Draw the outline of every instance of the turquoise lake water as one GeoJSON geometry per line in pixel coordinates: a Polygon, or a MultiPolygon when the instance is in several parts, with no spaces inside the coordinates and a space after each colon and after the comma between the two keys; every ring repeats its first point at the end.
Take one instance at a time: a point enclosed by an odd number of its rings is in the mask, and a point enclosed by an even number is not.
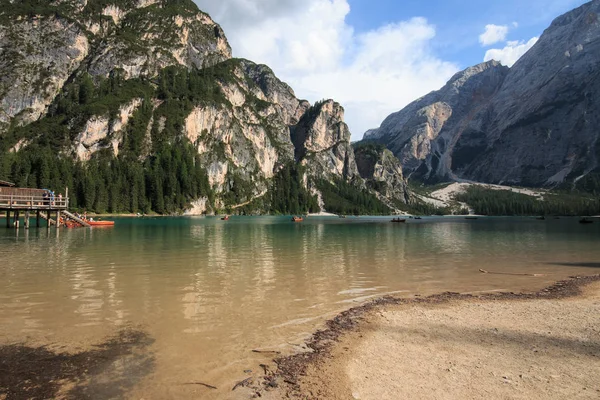
{"type": "MultiPolygon", "coordinates": [[[[244,378],[244,370],[259,370],[258,364],[270,361],[268,355],[252,353],[251,349],[272,349],[287,354],[297,352],[306,337],[336,313],[383,294],[409,296],[447,291],[472,292],[502,290],[536,290],[571,275],[600,273],[600,221],[589,225],[579,224],[577,218],[541,221],[531,218],[426,218],[393,225],[388,218],[354,218],[308,217],[301,223],[292,223],[289,217],[233,217],[228,221],[208,217],[204,218],[119,218],[114,228],[30,230],[0,228],[0,344],[27,343],[76,351],[98,342],[126,326],[142,329],[154,339],[151,349],[155,361],[153,373],[136,383],[130,398],[176,398],[197,395],[198,388],[184,387],[177,382],[199,380],[223,387],[244,378]],[[544,274],[540,277],[485,274],[478,271],[544,274]]],[[[223,395],[218,391],[205,396],[223,395]]]]}

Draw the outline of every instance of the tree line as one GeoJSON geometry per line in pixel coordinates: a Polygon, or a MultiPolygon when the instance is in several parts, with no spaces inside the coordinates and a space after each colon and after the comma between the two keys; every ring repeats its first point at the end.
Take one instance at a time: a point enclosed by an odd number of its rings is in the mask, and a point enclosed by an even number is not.
{"type": "Polygon", "coordinates": [[[556,193],[547,193],[542,200],[526,195],[506,190],[499,191],[475,186],[471,186],[466,191],[455,196],[455,200],[469,204],[477,214],[495,216],[535,216],[550,215],[565,216],[596,215],[600,214],[600,200],[595,197],[556,193]]]}

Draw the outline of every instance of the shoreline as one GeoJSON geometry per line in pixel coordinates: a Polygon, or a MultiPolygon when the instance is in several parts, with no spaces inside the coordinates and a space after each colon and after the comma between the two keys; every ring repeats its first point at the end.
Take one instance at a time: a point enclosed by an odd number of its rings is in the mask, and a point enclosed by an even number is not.
{"type": "MultiPolygon", "coordinates": [[[[315,399],[322,398],[348,398],[347,390],[343,395],[334,392],[327,392],[327,385],[323,386],[323,375],[332,367],[328,365],[342,362],[356,352],[356,342],[363,340],[362,328],[370,324],[370,319],[379,317],[388,310],[406,307],[424,308],[438,310],[447,306],[465,307],[469,304],[498,306],[502,304],[533,304],[540,300],[564,301],[583,297],[587,286],[600,284],[600,274],[588,276],[575,276],[568,279],[559,281],[537,292],[498,292],[478,294],[464,294],[453,292],[446,292],[424,297],[419,295],[409,298],[402,298],[391,296],[382,297],[342,312],[326,322],[324,328],[316,330],[304,344],[309,351],[274,359],[277,370],[264,376],[260,395],[269,399],[290,398],[315,399]],[[359,340],[350,336],[359,336],[359,340]],[[327,397],[322,397],[325,391],[327,397]]],[[[418,398],[430,398],[430,394],[422,392],[418,398]]],[[[347,368],[338,367],[335,372],[340,373],[347,368]]],[[[594,388],[595,394],[600,395],[600,387],[594,388]]],[[[337,376],[336,378],[347,382],[346,378],[337,376]]],[[[353,394],[350,398],[362,398],[353,394]]],[[[600,369],[600,358],[597,365],[600,369]]],[[[372,377],[375,382],[378,377],[372,377]]]]}
{"type": "MultiPolygon", "coordinates": [[[[600,288],[600,274],[588,276],[578,276],[559,281],[539,291],[525,292],[491,292],[477,294],[446,292],[425,296],[416,295],[404,298],[387,295],[344,311],[327,321],[304,342],[307,351],[263,361],[257,373],[239,382],[239,388],[235,393],[236,398],[246,398],[250,395],[274,400],[283,398],[328,399],[369,398],[351,395],[346,392],[326,392],[330,389],[319,380],[327,376],[338,379],[344,370],[338,365],[350,360],[359,359],[355,355],[367,335],[379,331],[373,327],[373,320],[384,318],[383,314],[391,315],[399,309],[410,307],[419,311],[429,310],[445,312],[449,307],[469,311],[469,306],[487,305],[492,309],[501,308],[506,304],[536,304],[540,301],[558,302],[582,297],[588,284],[600,288]],[[328,369],[333,363],[335,370],[328,369]]],[[[33,393],[50,398],[58,396],[62,390],[84,393],[101,388],[88,386],[94,375],[102,376],[111,369],[110,365],[135,357],[140,363],[131,366],[139,369],[142,373],[119,395],[125,397],[135,392],[134,384],[152,371],[146,368],[152,365],[151,346],[153,339],[139,327],[125,327],[125,329],[84,351],[71,354],[56,352],[45,346],[29,347],[24,343],[13,343],[0,347],[0,369],[12,372],[0,378],[0,400],[5,393],[11,398],[27,398],[33,393]],[[22,376],[34,376],[36,381],[26,384],[22,383],[22,376]],[[46,379],[49,370],[53,379],[46,379]],[[59,382],[68,382],[66,388],[59,382]]],[[[103,391],[122,378],[120,371],[112,371],[103,391]]],[[[371,368],[366,368],[373,382],[378,382],[378,376],[371,368]]],[[[430,343],[420,338],[416,346],[421,350],[430,343]]],[[[598,334],[598,368],[600,372],[600,330],[598,334]]],[[[595,318],[600,318],[600,296],[596,302],[597,308],[595,318]]],[[[431,398],[436,396],[407,396],[403,398],[431,398]]],[[[335,390],[346,390],[345,382],[342,376],[343,384],[335,390]]],[[[396,374],[393,379],[400,379],[403,374],[396,374]]],[[[600,386],[593,391],[600,394],[600,386]]],[[[381,396],[373,398],[401,398],[381,396]]],[[[380,340],[375,344],[381,348],[380,340]]]]}
{"type": "MultiPolygon", "coordinates": [[[[368,217],[387,218],[402,217],[439,218],[454,218],[458,219],[463,218],[479,218],[483,219],[490,218],[506,218],[527,219],[541,217],[538,215],[525,215],[521,216],[509,215],[503,215],[459,214],[431,215],[405,214],[375,215],[368,215],[368,214],[341,216],[337,214],[329,213],[318,213],[314,214],[307,214],[306,217],[311,217],[348,218],[368,217]]],[[[196,215],[192,214],[170,215],[155,214],[139,215],[130,213],[120,214],[114,214],[104,213],[100,214],[92,213],[87,213],[88,216],[106,218],[196,218],[200,217],[211,218],[227,215],[231,217],[291,217],[292,215],[267,214],[253,215],[219,214],[202,214],[196,215]]],[[[600,215],[587,216],[577,215],[558,215],[550,217],[556,219],[579,218],[600,219],[600,215]]],[[[3,212],[0,216],[0,220],[5,220],[6,217],[3,212]]],[[[35,218],[32,215],[31,219],[35,218]]]]}

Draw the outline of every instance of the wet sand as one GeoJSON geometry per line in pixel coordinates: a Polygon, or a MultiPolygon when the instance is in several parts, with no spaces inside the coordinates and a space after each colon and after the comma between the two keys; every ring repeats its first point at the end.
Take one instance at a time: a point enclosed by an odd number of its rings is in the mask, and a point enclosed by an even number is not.
{"type": "Polygon", "coordinates": [[[278,389],[268,388],[261,396],[271,399],[287,398],[320,399],[455,399],[459,398],[562,399],[568,398],[593,399],[600,397],[600,275],[560,282],[537,293],[523,294],[504,293],[476,296],[447,293],[424,298],[404,299],[385,298],[343,313],[329,322],[325,330],[317,332],[308,343],[313,352],[280,359],[278,372],[268,379],[277,382],[278,389]]]}

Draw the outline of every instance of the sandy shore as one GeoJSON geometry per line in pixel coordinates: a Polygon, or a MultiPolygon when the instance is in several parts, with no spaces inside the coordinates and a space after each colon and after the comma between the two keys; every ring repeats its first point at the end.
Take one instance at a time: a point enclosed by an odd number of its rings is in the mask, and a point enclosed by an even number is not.
{"type": "Polygon", "coordinates": [[[343,313],[328,323],[327,329],[316,333],[307,345],[315,351],[278,360],[279,372],[271,379],[280,382],[278,389],[262,394],[265,398],[344,399],[595,399],[600,399],[600,275],[561,282],[538,293],[528,294],[498,294],[479,296],[444,294],[421,299],[384,299],[343,313]]]}

